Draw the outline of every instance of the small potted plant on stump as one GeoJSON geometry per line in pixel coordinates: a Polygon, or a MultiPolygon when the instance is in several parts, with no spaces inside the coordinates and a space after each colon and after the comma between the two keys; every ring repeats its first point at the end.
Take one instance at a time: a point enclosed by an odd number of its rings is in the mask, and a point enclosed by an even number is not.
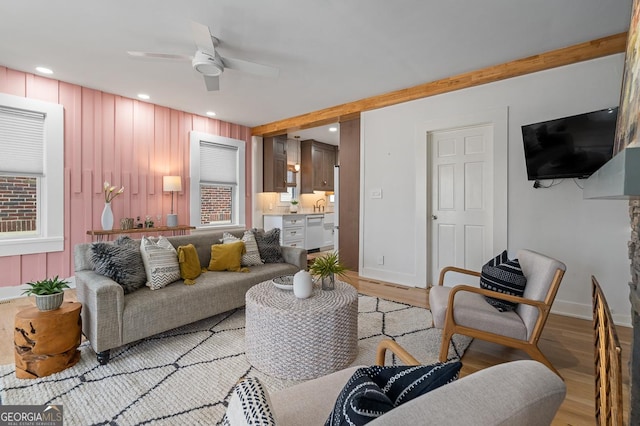
{"type": "Polygon", "coordinates": [[[337,250],[326,254],[315,259],[309,268],[309,272],[321,279],[322,287],[323,290],[333,290],[335,287],[335,275],[345,278],[347,269],[339,260],[338,254],[337,250]]]}
{"type": "Polygon", "coordinates": [[[56,277],[27,283],[30,287],[22,293],[28,295],[34,295],[36,300],[36,305],[40,311],[46,311],[58,309],[62,304],[64,296],[64,289],[69,287],[67,282],[56,277]]]}

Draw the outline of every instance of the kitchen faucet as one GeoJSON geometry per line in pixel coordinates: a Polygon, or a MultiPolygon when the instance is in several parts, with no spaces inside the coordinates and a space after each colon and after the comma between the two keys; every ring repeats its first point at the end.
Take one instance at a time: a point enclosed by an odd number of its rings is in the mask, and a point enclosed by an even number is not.
{"type": "Polygon", "coordinates": [[[323,198],[321,198],[317,200],[313,207],[314,214],[315,213],[317,209],[318,212],[323,211],[324,211],[325,206],[320,206],[319,203],[321,202],[325,204],[326,204],[326,200],[323,198]],[[322,211],[321,209],[322,207],[322,211]]]}

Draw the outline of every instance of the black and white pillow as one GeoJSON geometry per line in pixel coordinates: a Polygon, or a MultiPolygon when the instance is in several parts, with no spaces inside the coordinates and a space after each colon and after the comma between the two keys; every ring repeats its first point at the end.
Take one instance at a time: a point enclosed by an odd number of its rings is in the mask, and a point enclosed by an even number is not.
{"type": "Polygon", "coordinates": [[[166,237],[162,236],[155,240],[145,236],[141,239],[140,250],[147,277],[146,285],[153,290],[160,289],[171,283],[180,279],[180,269],[177,252],[176,250],[166,237]]]}
{"type": "Polygon", "coordinates": [[[267,391],[260,381],[256,378],[245,378],[236,384],[232,391],[227,410],[222,423],[225,426],[237,426],[241,425],[264,426],[272,426],[276,425],[275,417],[272,410],[269,396],[267,391]]]}
{"type": "MultiPolygon", "coordinates": [[[[497,292],[517,296],[523,296],[527,280],[523,273],[518,260],[517,259],[509,260],[506,250],[485,264],[482,268],[480,279],[480,287],[486,289],[497,292]]],[[[491,297],[485,296],[487,302],[501,312],[509,311],[515,309],[517,303],[507,301],[491,297]]]]}
{"type": "Polygon", "coordinates": [[[394,408],[439,387],[456,380],[462,365],[459,361],[415,366],[375,366],[357,369],[342,390],[327,421],[324,426],[351,425],[363,425],[384,414],[394,408]]]}
{"type": "Polygon", "coordinates": [[[136,241],[126,236],[121,236],[112,243],[94,243],[91,248],[91,259],[95,272],[108,277],[122,286],[125,294],[130,293],[144,286],[147,280],[147,277],[140,250],[140,244],[136,241]]]}
{"type": "Polygon", "coordinates": [[[259,230],[253,228],[253,232],[259,250],[260,256],[264,263],[285,263],[282,253],[280,243],[280,230],[278,227],[266,232],[259,230]]]}

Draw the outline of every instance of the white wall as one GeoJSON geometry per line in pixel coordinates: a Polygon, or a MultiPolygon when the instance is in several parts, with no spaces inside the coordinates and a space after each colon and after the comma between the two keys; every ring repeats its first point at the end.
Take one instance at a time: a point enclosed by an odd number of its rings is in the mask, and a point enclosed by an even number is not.
{"type": "Polygon", "coordinates": [[[427,127],[427,123],[477,116],[488,110],[508,110],[507,248],[513,257],[519,248],[529,248],[562,260],[568,268],[554,305],[554,312],[586,318],[591,318],[590,275],[595,275],[602,285],[616,321],[621,324],[630,324],[630,305],[628,301],[629,264],[627,248],[630,232],[627,201],[597,200],[583,200],[582,191],[570,178],[549,189],[534,189],[527,179],[520,125],[527,124],[601,109],[619,104],[624,55],[620,54],[594,60],[367,112],[361,115],[362,173],[360,264],[361,276],[424,288],[427,258],[416,254],[415,246],[428,247],[422,228],[426,228],[426,213],[416,200],[416,189],[425,183],[416,181],[429,173],[416,168],[416,156],[426,152],[419,145],[426,142],[426,135],[415,130],[427,127]],[[382,189],[382,199],[369,198],[371,189],[382,189]],[[384,255],[384,266],[377,263],[380,255],[384,255]]]}

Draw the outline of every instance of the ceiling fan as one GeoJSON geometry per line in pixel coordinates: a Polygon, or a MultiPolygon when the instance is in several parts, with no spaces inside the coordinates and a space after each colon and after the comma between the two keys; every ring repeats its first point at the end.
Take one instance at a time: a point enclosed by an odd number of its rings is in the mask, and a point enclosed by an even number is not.
{"type": "Polygon", "coordinates": [[[219,76],[223,73],[225,69],[229,69],[265,77],[277,78],[279,73],[277,68],[272,67],[238,59],[223,57],[218,54],[216,48],[219,44],[219,40],[211,34],[208,26],[196,22],[192,22],[192,32],[197,48],[194,56],[176,54],[158,53],[131,51],[126,52],[131,56],[136,57],[178,60],[191,60],[193,68],[203,75],[206,87],[208,91],[212,91],[219,90],[219,76]]]}

